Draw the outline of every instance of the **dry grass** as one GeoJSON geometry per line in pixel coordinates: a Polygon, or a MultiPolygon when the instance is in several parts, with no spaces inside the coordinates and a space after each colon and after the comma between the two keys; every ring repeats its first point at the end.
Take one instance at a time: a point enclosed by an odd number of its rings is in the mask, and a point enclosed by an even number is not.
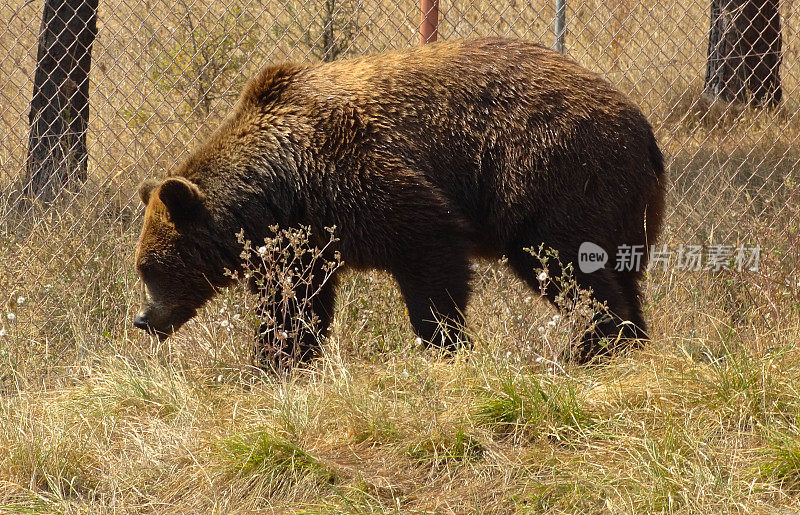
{"type": "MultiPolygon", "coordinates": [[[[570,2],[570,53],[582,63],[609,76],[640,103],[652,119],[667,155],[673,182],[665,244],[758,243],[765,249],[758,273],[658,271],[649,276],[647,317],[652,321],[653,343],[601,367],[581,368],[550,360],[567,342],[562,334],[539,335],[554,314],[500,264],[480,263],[468,322],[476,347],[449,358],[416,347],[398,290],[389,276],[379,273],[349,275],[342,286],[334,329],[322,360],[282,381],[249,367],[253,326],[239,290],[229,292],[163,345],[131,331],[130,321],[139,301],[131,260],[140,216],[134,193],[137,181],[171,166],[229,105],[240,80],[263,61],[305,56],[300,29],[314,18],[319,2],[292,15],[272,1],[195,3],[209,26],[227,27],[226,11],[273,29],[245,31],[239,43],[255,55],[219,76],[209,113],[184,101],[196,92],[187,71],[157,71],[159,59],[188,43],[178,9],[159,2],[103,2],[93,78],[90,180],[81,193],[51,209],[18,210],[12,195],[23,161],[39,4],[5,3],[0,8],[0,115],[5,138],[0,143],[0,343],[0,511],[41,512],[125,511],[486,512],[800,511],[800,313],[800,240],[798,190],[797,13],[784,1],[784,107],[777,112],[705,110],[698,103],[704,68],[707,2],[570,2]]],[[[482,33],[513,33],[550,43],[552,2],[511,2],[501,7],[479,1],[443,5],[442,35],[450,37],[482,33]]],[[[353,36],[353,54],[413,43],[416,8],[375,1],[364,3],[363,31],[353,36]]]]}
{"type": "MultiPolygon", "coordinates": [[[[515,300],[527,292],[499,266],[483,269],[470,320],[477,348],[449,358],[415,347],[393,282],[383,274],[352,275],[344,284],[334,335],[320,361],[284,380],[259,373],[246,364],[252,327],[237,310],[236,291],[218,302],[165,347],[136,335],[76,343],[76,356],[44,356],[45,366],[37,372],[4,356],[5,393],[0,404],[0,506],[10,509],[52,511],[96,510],[229,511],[288,509],[300,511],[578,511],[697,511],[799,509],[800,459],[800,353],[793,345],[800,333],[796,314],[771,328],[764,319],[733,323],[725,307],[693,313],[679,287],[651,303],[656,339],[649,347],[601,367],[580,369],[565,363],[558,373],[530,358],[528,326],[544,325],[551,313],[540,305],[515,300]],[[509,324],[524,313],[525,323],[509,324]]],[[[3,348],[15,354],[36,343],[11,332],[3,348]]],[[[723,288],[724,278],[707,277],[702,291],[723,288]]],[[[758,302],[745,312],[757,317],[758,302]]]]}

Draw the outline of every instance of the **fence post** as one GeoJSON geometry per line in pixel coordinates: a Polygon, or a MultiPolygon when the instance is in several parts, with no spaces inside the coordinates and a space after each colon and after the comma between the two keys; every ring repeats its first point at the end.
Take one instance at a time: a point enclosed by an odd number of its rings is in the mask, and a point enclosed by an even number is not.
{"type": "Polygon", "coordinates": [[[86,133],[89,115],[89,76],[92,46],[97,32],[97,16],[98,0],[45,0],[38,45],[34,84],[29,116],[30,130],[26,177],[24,187],[27,196],[47,202],[55,198],[63,187],[77,187],[87,179],[87,162],[86,133]]]}
{"type": "Polygon", "coordinates": [[[421,14],[420,37],[421,44],[436,41],[438,34],[439,13],[438,12],[439,0],[421,0],[421,14]]]}
{"type": "Polygon", "coordinates": [[[566,11],[566,0],[556,0],[555,32],[554,45],[554,49],[560,53],[564,53],[565,39],[566,11]]]}
{"type": "Polygon", "coordinates": [[[782,35],[778,0],[711,0],[711,17],[704,94],[705,101],[712,102],[718,99],[723,101],[749,103],[752,107],[765,106],[775,107],[780,103],[782,92],[780,73],[782,41],[782,35]]]}

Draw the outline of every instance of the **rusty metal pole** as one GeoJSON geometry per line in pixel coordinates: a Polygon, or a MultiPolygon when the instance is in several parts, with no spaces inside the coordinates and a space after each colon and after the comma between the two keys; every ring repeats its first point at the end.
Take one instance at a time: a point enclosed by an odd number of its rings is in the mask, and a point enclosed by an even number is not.
{"type": "Polygon", "coordinates": [[[436,41],[438,34],[439,10],[439,0],[421,0],[421,14],[420,37],[421,44],[436,41]]]}

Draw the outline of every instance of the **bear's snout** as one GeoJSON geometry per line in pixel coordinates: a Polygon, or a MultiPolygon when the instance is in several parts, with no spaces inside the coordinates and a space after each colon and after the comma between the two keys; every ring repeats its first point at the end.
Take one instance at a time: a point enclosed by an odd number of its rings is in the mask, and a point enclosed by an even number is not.
{"type": "Polygon", "coordinates": [[[174,330],[174,326],[168,324],[169,330],[162,329],[160,325],[152,317],[148,316],[148,312],[144,311],[134,317],[133,323],[134,327],[143,330],[148,334],[156,336],[162,341],[168,337],[174,330]]]}
{"type": "Polygon", "coordinates": [[[144,314],[139,314],[134,317],[133,325],[137,328],[150,332],[152,331],[147,318],[144,314]]]}
{"type": "Polygon", "coordinates": [[[133,322],[133,326],[146,332],[151,335],[157,336],[161,340],[166,339],[196,314],[196,310],[189,307],[178,307],[168,308],[159,304],[148,303],[134,318],[133,322]]]}

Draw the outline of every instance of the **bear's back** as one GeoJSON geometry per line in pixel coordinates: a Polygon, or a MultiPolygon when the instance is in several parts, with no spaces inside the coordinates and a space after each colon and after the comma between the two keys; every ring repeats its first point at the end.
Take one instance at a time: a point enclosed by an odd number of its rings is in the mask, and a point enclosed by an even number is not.
{"type": "Polygon", "coordinates": [[[346,185],[363,185],[392,167],[401,167],[425,180],[456,205],[476,230],[501,240],[509,236],[500,232],[525,220],[539,219],[558,224],[581,212],[594,223],[592,212],[603,213],[605,199],[619,197],[620,186],[634,191],[647,189],[661,171],[654,168],[655,138],[642,112],[610,83],[567,58],[537,44],[509,38],[482,38],[438,43],[360,58],[320,64],[285,64],[264,68],[246,87],[232,119],[240,120],[223,128],[220,134],[243,134],[258,126],[258,131],[272,131],[270,137],[256,136],[254,142],[284,138],[303,159],[306,168],[300,176],[306,192],[347,190],[346,185]],[[236,125],[246,129],[231,131],[236,125]]]}
{"type": "MultiPolygon", "coordinates": [[[[573,182],[593,187],[598,197],[613,196],[620,183],[636,183],[644,173],[652,179],[650,154],[654,139],[648,122],[636,105],[603,78],[557,53],[533,43],[503,38],[485,38],[439,43],[359,59],[311,66],[295,86],[314,102],[320,116],[339,110],[356,122],[374,143],[368,151],[407,164],[410,169],[423,173],[466,213],[480,229],[514,224],[509,218],[543,216],[554,198],[570,203],[573,182]]],[[[569,215],[561,205],[559,216],[569,215]]]]}

